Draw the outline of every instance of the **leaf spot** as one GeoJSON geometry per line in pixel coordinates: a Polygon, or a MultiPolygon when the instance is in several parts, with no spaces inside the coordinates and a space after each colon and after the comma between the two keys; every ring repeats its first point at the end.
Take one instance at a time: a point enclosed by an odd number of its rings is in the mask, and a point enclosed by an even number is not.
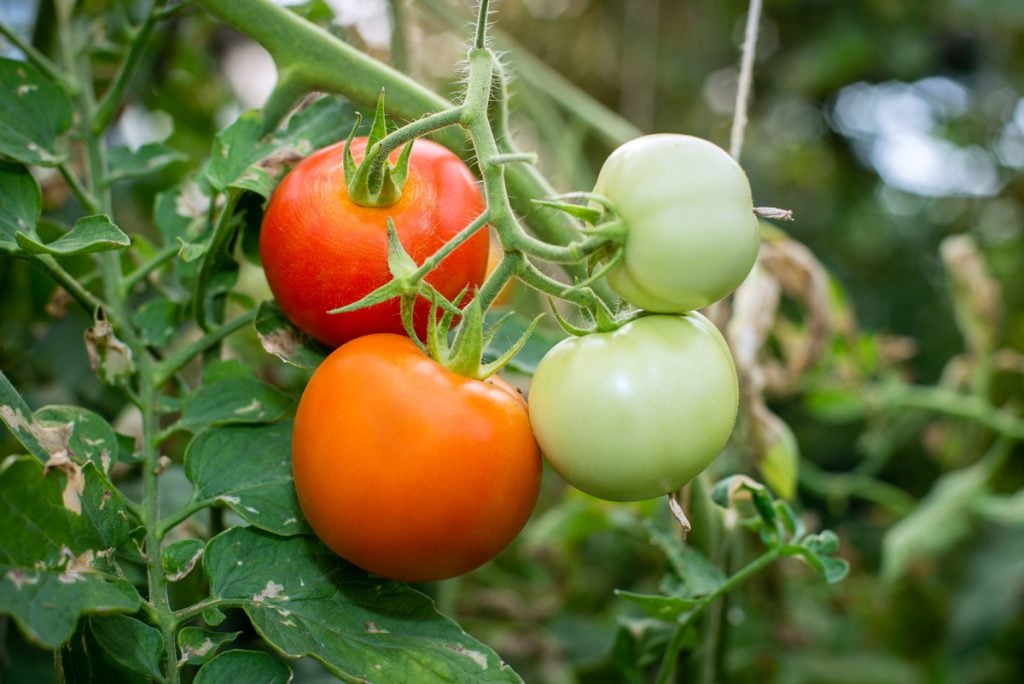
{"type": "Polygon", "coordinates": [[[268,580],[267,584],[261,592],[252,597],[253,603],[261,603],[266,600],[271,599],[279,599],[287,602],[288,597],[283,595],[284,586],[276,583],[272,580],[268,580]]]}
{"type": "Polygon", "coordinates": [[[65,571],[58,576],[58,580],[64,584],[71,584],[76,582],[85,580],[84,574],[93,572],[93,560],[95,556],[93,550],[88,550],[77,556],[68,547],[62,547],[61,552],[62,556],[66,559],[65,571]]]}
{"type": "Polygon", "coordinates": [[[62,495],[63,504],[66,509],[77,515],[81,515],[82,510],[80,497],[84,490],[85,482],[84,474],[80,466],[72,461],[66,449],[52,454],[44,466],[44,477],[51,469],[57,469],[64,473],[67,479],[62,495]]]}
{"type": "Polygon", "coordinates": [[[488,669],[487,657],[485,653],[467,648],[461,644],[455,643],[449,643],[444,646],[456,654],[463,655],[474,661],[480,667],[484,670],[488,669]]]}
{"type": "Polygon", "coordinates": [[[389,630],[379,627],[376,623],[372,621],[368,621],[366,624],[366,633],[371,634],[390,634],[389,630]]]}
{"type": "Polygon", "coordinates": [[[39,579],[37,575],[30,575],[19,569],[12,569],[6,573],[5,578],[15,586],[19,590],[25,585],[34,585],[38,583],[39,579]]]}
{"type": "Polygon", "coordinates": [[[252,413],[263,413],[263,405],[258,399],[253,399],[251,403],[234,411],[234,415],[242,415],[252,413]]]}

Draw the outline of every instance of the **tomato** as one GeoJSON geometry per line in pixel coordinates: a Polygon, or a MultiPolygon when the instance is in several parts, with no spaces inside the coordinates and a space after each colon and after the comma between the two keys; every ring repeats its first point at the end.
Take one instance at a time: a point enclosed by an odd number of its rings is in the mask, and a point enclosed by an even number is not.
{"type": "Polygon", "coordinates": [[[530,416],[536,437],[547,460],[566,481],[589,494],[616,501],[639,500],[673,492],[701,472],[725,446],[733,429],[738,407],[738,382],[733,360],[721,333],[706,318],[695,312],[681,316],[650,315],[635,320],[614,331],[564,339],[548,352],[535,370],[529,393],[530,416]]]}
{"type": "MultiPolygon", "coordinates": [[[[408,177],[398,203],[381,208],[357,206],[348,196],[343,165],[344,142],[322,149],[296,165],[274,191],[265,213],[260,238],[260,256],[271,290],[287,317],[317,340],[332,347],[359,336],[377,332],[403,333],[398,299],[344,314],[327,314],[330,310],[356,301],[391,279],[387,264],[387,217],[392,218],[403,247],[420,264],[485,210],[485,202],[471,172],[459,158],[439,144],[417,139],[412,150],[408,177]]],[[[451,300],[467,286],[471,289],[483,281],[488,257],[489,232],[482,229],[440,263],[425,279],[451,300]]],[[[423,338],[430,305],[421,298],[414,310],[415,328],[423,338]]],[[[358,138],[352,142],[353,157],[359,163],[365,151],[366,138],[358,138]]]]}
{"type": "Polygon", "coordinates": [[[627,227],[623,261],[609,273],[608,280],[613,290],[629,303],[652,312],[680,313],[701,308],[733,292],[751,270],[758,251],[758,227],[747,177],[738,164],[723,150],[708,141],[686,135],[660,134],[641,137],[623,144],[608,157],[600,171],[593,191],[610,199],[618,209],[627,227]]]}
{"type": "Polygon", "coordinates": [[[542,461],[530,427],[527,407],[520,394],[497,376],[483,382],[458,375],[426,356],[408,337],[391,334],[374,334],[355,339],[332,352],[314,373],[301,398],[294,425],[292,452],[294,479],[300,505],[315,533],[338,555],[368,571],[401,581],[422,582],[455,576],[472,570],[498,554],[523,528],[538,498],[542,461]]]}

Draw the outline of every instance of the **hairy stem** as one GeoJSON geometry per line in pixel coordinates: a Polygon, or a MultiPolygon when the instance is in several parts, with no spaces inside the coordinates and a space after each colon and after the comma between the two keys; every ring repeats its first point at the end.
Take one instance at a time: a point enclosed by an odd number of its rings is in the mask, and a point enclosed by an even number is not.
{"type": "Polygon", "coordinates": [[[228,336],[254,321],[257,313],[257,309],[251,309],[228,322],[208,332],[202,337],[171,355],[156,365],[154,377],[156,386],[161,386],[194,358],[205,351],[213,347],[228,336]]]}

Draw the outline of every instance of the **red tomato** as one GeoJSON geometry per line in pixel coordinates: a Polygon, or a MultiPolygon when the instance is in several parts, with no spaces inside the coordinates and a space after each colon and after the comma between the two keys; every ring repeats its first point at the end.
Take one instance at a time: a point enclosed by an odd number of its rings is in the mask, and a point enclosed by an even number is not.
{"type": "Polygon", "coordinates": [[[402,581],[423,582],[451,577],[470,571],[498,554],[523,528],[538,498],[541,470],[541,457],[530,427],[526,403],[517,392],[497,376],[481,381],[458,375],[429,358],[408,337],[390,334],[363,336],[336,349],[315,371],[301,398],[294,425],[292,452],[294,479],[300,505],[314,532],[338,555],[370,572],[402,581]]]}
{"type": "MultiPolygon", "coordinates": [[[[420,264],[485,210],[485,202],[472,174],[459,158],[438,143],[417,139],[411,153],[409,174],[399,202],[391,206],[381,208],[357,206],[348,196],[343,165],[344,142],[319,150],[295,166],[274,191],[265,214],[260,237],[261,259],[271,290],[287,317],[320,342],[334,347],[356,337],[377,332],[404,333],[397,299],[357,311],[332,315],[326,311],[354,302],[388,282],[386,219],[391,216],[405,250],[420,264]]],[[[465,288],[478,286],[484,278],[488,255],[489,233],[483,228],[432,270],[425,279],[451,300],[465,288]]],[[[424,337],[429,306],[422,298],[416,305],[414,319],[420,338],[424,337]]],[[[356,138],[351,148],[357,164],[365,152],[366,138],[356,138]]]]}

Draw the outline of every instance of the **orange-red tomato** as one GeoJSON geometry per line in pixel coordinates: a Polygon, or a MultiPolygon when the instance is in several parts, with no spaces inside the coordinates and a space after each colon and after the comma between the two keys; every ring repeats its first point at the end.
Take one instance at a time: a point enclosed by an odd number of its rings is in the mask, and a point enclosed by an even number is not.
{"type": "Polygon", "coordinates": [[[314,531],[333,552],[370,572],[401,581],[424,582],[456,576],[472,570],[498,554],[523,528],[537,500],[542,460],[530,427],[525,400],[498,376],[480,382],[454,373],[428,357],[407,336],[376,334],[358,338],[336,349],[316,370],[302,395],[294,424],[292,455],[295,484],[301,508],[314,531]]]}
{"type": "MultiPolygon", "coordinates": [[[[398,203],[383,208],[357,206],[348,196],[343,165],[343,142],[317,151],[294,167],[276,188],[266,209],[260,237],[260,256],[272,293],[288,318],[319,341],[333,347],[359,336],[377,332],[403,333],[398,299],[344,314],[327,314],[329,310],[352,303],[388,282],[386,225],[391,216],[404,248],[417,263],[421,263],[484,211],[485,202],[471,172],[457,156],[439,144],[419,139],[412,148],[408,177],[398,203]]],[[[431,271],[426,280],[451,300],[463,289],[477,287],[484,278],[488,254],[489,235],[483,228],[431,271]]],[[[422,298],[416,305],[414,319],[421,339],[424,335],[430,305],[422,298]]],[[[351,147],[356,162],[362,161],[367,139],[356,138],[351,147]]]]}

